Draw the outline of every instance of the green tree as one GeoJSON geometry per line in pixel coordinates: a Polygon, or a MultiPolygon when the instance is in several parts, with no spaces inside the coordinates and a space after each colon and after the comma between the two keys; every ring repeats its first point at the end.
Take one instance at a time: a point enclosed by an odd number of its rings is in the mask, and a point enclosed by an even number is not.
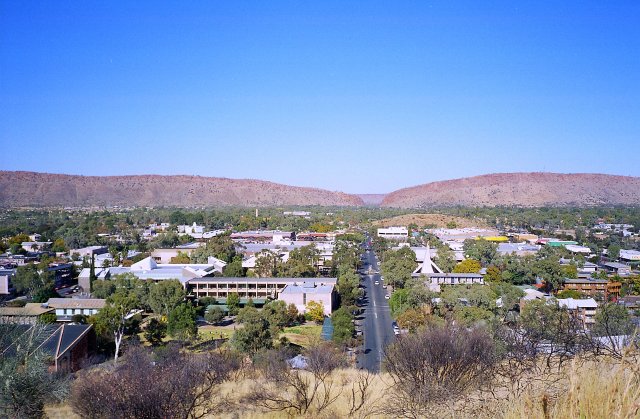
{"type": "Polygon", "coordinates": [[[267,319],[270,325],[270,331],[272,336],[277,336],[283,329],[283,328],[289,324],[289,318],[287,312],[287,304],[283,301],[276,300],[266,303],[263,307],[262,312],[262,316],[267,319]]]}
{"type": "Polygon", "coordinates": [[[389,300],[389,304],[392,316],[396,317],[408,309],[411,308],[408,302],[409,289],[398,289],[394,291],[389,300]]]}
{"type": "Polygon", "coordinates": [[[184,300],[186,295],[183,287],[178,280],[165,280],[154,284],[149,287],[148,304],[155,313],[163,316],[168,317],[170,312],[184,300]]]}
{"type": "Polygon", "coordinates": [[[195,338],[198,332],[196,322],[196,318],[197,314],[195,308],[189,303],[182,303],[175,307],[169,314],[167,327],[167,331],[170,336],[182,340],[186,340],[195,338]]]}
{"type": "Polygon", "coordinates": [[[324,320],[324,308],[322,304],[318,302],[314,301],[309,301],[306,305],[306,312],[310,319],[318,323],[322,323],[324,320]]]}
{"type": "Polygon", "coordinates": [[[265,250],[256,255],[256,259],[254,271],[260,277],[277,277],[280,270],[281,262],[279,256],[268,250],[265,250]]]}
{"type": "Polygon", "coordinates": [[[564,279],[561,267],[557,259],[553,258],[545,258],[536,261],[533,268],[536,275],[544,281],[546,290],[549,292],[554,292],[559,289],[562,284],[564,279]]]}
{"type": "Polygon", "coordinates": [[[288,261],[282,265],[283,275],[289,277],[313,277],[317,276],[317,270],[315,267],[318,261],[319,253],[314,244],[309,245],[294,249],[290,252],[288,261]]]}
{"type": "Polygon", "coordinates": [[[98,334],[107,335],[112,335],[115,343],[115,360],[117,363],[121,342],[127,330],[127,321],[130,317],[132,311],[138,303],[137,299],[132,295],[124,291],[120,291],[110,296],[107,300],[105,305],[96,315],[92,316],[89,320],[94,326],[98,334]]]}
{"type": "Polygon", "coordinates": [[[621,247],[617,244],[613,244],[608,247],[607,252],[607,256],[612,260],[616,260],[619,258],[620,254],[621,247]]]}
{"type": "Polygon", "coordinates": [[[485,266],[493,263],[497,256],[497,250],[498,244],[490,242],[484,239],[468,239],[464,241],[464,254],[467,259],[475,259],[485,266]]]}
{"type": "Polygon", "coordinates": [[[453,270],[454,273],[478,273],[482,267],[479,261],[472,259],[466,259],[461,262],[457,264],[453,270]]]}
{"type": "Polygon", "coordinates": [[[155,318],[152,318],[147,325],[145,329],[144,336],[149,343],[154,346],[161,344],[166,335],[167,329],[167,324],[164,322],[155,318]]]}
{"type": "Polygon", "coordinates": [[[259,313],[254,307],[251,313],[247,312],[246,318],[243,323],[243,327],[236,329],[231,339],[231,345],[238,351],[242,353],[254,354],[260,350],[265,349],[269,349],[273,347],[273,339],[270,330],[270,325],[267,319],[259,313]]]}
{"type": "Polygon", "coordinates": [[[362,290],[359,288],[360,278],[358,274],[351,270],[347,270],[339,275],[337,282],[337,286],[340,297],[341,306],[349,306],[354,305],[357,299],[362,296],[362,290]]]}
{"type": "Polygon", "coordinates": [[[595,317],[595,323],[593,329],[593,333],[598,336],[614,336],[629,335],[633,333],[634,327],[629,314],[627,310],[624,306],[613,303],[602,305],[597,311],[595,317]]]}
{"type": "Polygon", "coordinates": [[[211,308],[205,313],[204,319],[209,323],[216,324],[217,324],[221,322],[224,318],[225,316],[223,310],[219,307],[215,306],[211,308]]]}
{"type": "Polygon", "coordinates": [[[208,257],[213,256],[228,263],[232,262],[236,254],[235,244],[231,239],[229,234],[221,234],[208,240],[205,246],[202,246],[196,249],[192,252],[190,257],[193,263],[207,263],[208,257]]]}
{"type": "Polygon", "coordinates": [[[35,325],[26,333],[21,325],[14,324],[0,323],[0,348],[6,348],[12,343],[11,356],[0,356],[0,417],[23,418],[39,418],[44,417],[44,407],[47,402],[61,402],[67,394],[68,382],[66,378],[60,375],[49,373],[49,355],[42,350],[40,345],[50,336],[45,325],[35,325]]]}
{"type": "Polygon", "coordinates": [[[233,261],[226,265],[223,269],[223,275],[227,277],[244,277],[244,269],[242,266],[242,255],[236,255],[233,259],[233,261]]]}
{"type": "Polygon", "coordinates": [[[333,312],[331,316],[333,327],[334,328],[332,337],[333,341],[339,344],[345,344],[353,337],[354,329],[353,321],[353,317],[350,312],[343,307],[342,307],[337,310],[333,312]]]}
{"type": "Polygon", "coordinates": [[[237,315],[239,310],[240,304],[240,299],[238,294],[236,293],[229,293],[227,297],[226,303],[228,310],[229,315],[237,315]]]}
{"type": "Polygon", "coordinates": [[[441,268],[445,272],[451,272],[456,264],[455,254],[454,253],[449,246],[441,244],[437,246],[437,255],[434,260],[437,266],[441,268]]]}
{"type": "Polygon", "coordinates": [[[116,291],[116,285],[114,281],[108,280],[104,280],[100,279],[95,281],[93,285],[93,290],[92,294],[93,298],[106,299],[116,291]]]}
{"type": "Polygon", "coordinates": [[[560,299],[572,298],[575,299],[581,299],[585,298],[583,294],[576,290],[567,289],[565,290],[559,291],[556,295],[557,298],[560,299]]]}
{"type": "Polygon", "coordinates": [[[390,250],[385,252],[382,264],[381,265],[381,271],[386,281],[390,283],[395,287],[402,288],[406,281],[410,280],[413,272],[417,267],[416,257],[414,252],[409,247],[404,247],[396,251],[390,250]]]}

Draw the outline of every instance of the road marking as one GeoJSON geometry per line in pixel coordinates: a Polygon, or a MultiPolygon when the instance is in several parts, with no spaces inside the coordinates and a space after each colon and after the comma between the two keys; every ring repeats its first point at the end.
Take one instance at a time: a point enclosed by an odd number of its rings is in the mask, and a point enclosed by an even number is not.
{"type": "Polygon", "coordinates": [[[378,317],[378,313],[376,312],[374,313],[376,320],[378,317]]]}

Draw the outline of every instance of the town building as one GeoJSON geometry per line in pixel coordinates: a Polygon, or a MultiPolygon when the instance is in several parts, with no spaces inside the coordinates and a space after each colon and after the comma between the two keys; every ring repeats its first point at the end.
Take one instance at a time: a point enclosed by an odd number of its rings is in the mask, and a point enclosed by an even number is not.
{"type": "Polygon", "coordinates": [[[40,318],[42,315],[55,312],[53,308],[47,307],[39,303],[28,303],[22,307],[0,307],[0,321],[10,323],[31,325],[38,323],[40,318]]]}
{"type": "Polygon", "coordinates": [[[81,258],[86,257],[90,258],[95,255],[103,254],[104,253],[108,253],[108,249],[107,246],[89,246],[87,247],[70,250],[69,254],[73,256],[73,255],[77,255],[81,258]]]}
{"type": "Polygon", "coordinates": [[[631,270],[630,266],[623,263],[615,262],[608,262],[604,264],[604,268],[609,272],[614,273],[620,276],[627,276],[631,274],[631,270]]]}
{"type": "Polygon", "coordinates": [[[231,239],[236,241],[259,242],[264,242],[266,241],[276,243],[281,243],[295,240],[296,236],[294,232],[290,232],[275,230],[261,230],[257,231],[234,232],[230,235],[231,239]]]}
{"type": "Polygon", "coordinates": [[[307,304],[311,301],[317,302],[323,305],[325,315],[331,315],[336,302],[336,297],[334,284],[320,284],[314,281],[307,281],[300,283],[287,284],[278,296],[278,300],[284,301],[287,305],[294,304],[300,313],[305,313],[307,304]]]}
{"type": "MultiPolygon", "coordinates": [[[[188,293],[196,298],[211,297],[218,299],[226,299],[230,293],[237,293],[240,298],[265,299],[277,299],[286,286],[298,284],[306,280],[303,278],[260,278],[238,277],[201,277],[188,280],[187,287],[188,293]]],[[[336,286],[337,278],[313,278],[306,281],[318,285],[316,286],[327,285],[336,286]]]]}
{"type": "Polygon", "coordinates": [[[11,281],[15,274],[17,270],[12,268],[10,269],[4,268],[0,268],[0,295],[10,295],[14,292],[14,288],[11,281]]]}
{"type": "Polygon", "coordinates": [[[377,233],[378,237],[382,237],[388,239],[399,240],[408,239],[408,231],[407,227],[401,226],[392,226],[394,227],[380,228],[377,229],[377,233]]]}
{"type": "Polygon", "coordinates": [[[560,290],[573,290],[589,296],[595,296],[599,295],[606,299],[618,296],[620,292],[622,284],[620,282],[604,280],[605,279],[583,278],[576,279],[565,279],[560,290]]]}
{"type": "Polygon", "coordinates": [[[56,319],[61,322],[72,321],[73,316],[77,315],[81,315],[89,317],[98,313],[106,304],[106,299],[80,298],[51,298],[42,306],[55,309],[56,319]]]}
{"type": "Polygon", "coordinates": [[[566,309],[572,314],[581,320],[583,327],[588,328],[592,327],[595,322],[595,316],[598,305],[596,301],[592,298],[584,299],[578,299],[569,298],[565,299],[557,299],[558,307],[566,309]]]}
{"type": "Polygon", "coordinates": [[[640,262],[640,251],[634,250],[627,250],[623,249],[621,250],[620,251],[619,258],[621,261],[630,262],[640,262]]]}

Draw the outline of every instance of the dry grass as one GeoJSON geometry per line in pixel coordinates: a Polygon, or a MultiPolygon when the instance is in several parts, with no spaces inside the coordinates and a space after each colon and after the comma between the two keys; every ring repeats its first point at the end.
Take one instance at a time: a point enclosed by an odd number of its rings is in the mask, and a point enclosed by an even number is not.
{"type": "Polygon", "coordinates": [[[487,227],[486,223],[480,220],[474,220],[466,218],[441,214],[406,214],[376,221],[375,220],[372,224],[377,227],[402,226],[407,226],[413,223],[420,227],[434,225],[438,228],[445,228],[448,223],[452,222],[456,223],[457,227],[463,228],[470,227],[487,227]]]}
{"type": "Polygon", "coordinates": [[[633,362],[616,363],[612,362],[604,362],[579,367],[573,366],[568,372],[568,381],[559,394],[550,394],[543,392],[539,392],[527,394],[515,400],[506,407],[504,418],[535,418],[640,418],[640,370],[636,360],[633,362]]]}

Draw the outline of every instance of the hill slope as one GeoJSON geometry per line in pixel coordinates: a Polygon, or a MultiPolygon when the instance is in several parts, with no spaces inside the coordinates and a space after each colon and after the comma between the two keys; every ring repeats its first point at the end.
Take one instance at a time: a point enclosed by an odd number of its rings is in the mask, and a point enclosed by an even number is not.
{"type": "Polygon", "coordinates": [[[25,172],[0,171],[0,206],[111,206],[115,205],[129,206],[247,206],[308,205],[337,206],[350,206],[363,205],[363,200],[354,195],[318,189],[289,186],[265,181],[192,176],[167,176],[151,175],[129,176],[83,176],[25,172]]]}
{"type": "Polygon", "coordinates": [[[387,195],[382,202],[381,206],[410,208],[417,207],[454,206],[521,206],[525,207],[546,206],[583,206],[606,205],[640,205],[640,178],[634,177],[594,174],[519,173],[487,174],[486,175],[431,183],[398,190],[387,195]]]}

